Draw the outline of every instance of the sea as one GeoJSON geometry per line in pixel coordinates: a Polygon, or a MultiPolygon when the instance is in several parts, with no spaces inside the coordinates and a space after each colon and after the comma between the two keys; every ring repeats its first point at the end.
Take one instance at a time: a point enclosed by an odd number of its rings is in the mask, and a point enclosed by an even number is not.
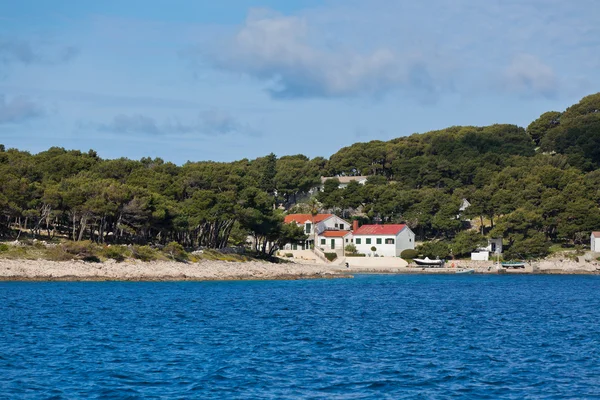
{"type": "Polygon", "coordinates": [[[0,282],[0,399],[373,399],[449,399],[600,398],[600,276],[359,275],[352,279],[277,281],[196,282],[0,282]]]}

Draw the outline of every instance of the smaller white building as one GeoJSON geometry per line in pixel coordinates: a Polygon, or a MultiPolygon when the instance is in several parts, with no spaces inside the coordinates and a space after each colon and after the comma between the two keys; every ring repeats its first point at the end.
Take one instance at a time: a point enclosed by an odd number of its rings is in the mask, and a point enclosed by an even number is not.
{"type": "Polygon", "coordinates": [[[471,253],[471,259],[479,261],[488,261],[491,255],[502,254],[503,250],[502,238],[492,238],[488,240],[488,245],[485,247],[479,248],[474,252],[471,253]]]}
{"type": "Polygon", "coordinates": [[[325,252],[332,252],[336,250],[343,250],[347,245],[351,243],[352,237],[352,232],[348,231],[343,231],[327,230],[318,235],[317,246],[325,252]]]}
{"type": "Polygon", "coordinates": [[[415,245],[415,235],[409,227],[404,224],[392,224],[388,225],[364,225],[352,232],[354,244],[358,252],[371,256],[398,257],[403,250],[408,249],[414,249],[415,245]]]}
{"type": "Polygon", "coordinates": [[[600,232],[592,232],[591,235],[591,245],[590,247],[592,252],[596,252],[600,253],[600,232]]]}
{"type": "Polygon", "coordinates": [[[347,187],[350,182],[355,181],[359,183],[361,185],[365,185],[367,181],[368,177],[366,176],[335,176],[333,177],[321,177],[321,190],[323,187],[324,183],[328,180],[333,179],[337,179],[339,180],[339,184],[338,188],[343,189],[347,187]]]}

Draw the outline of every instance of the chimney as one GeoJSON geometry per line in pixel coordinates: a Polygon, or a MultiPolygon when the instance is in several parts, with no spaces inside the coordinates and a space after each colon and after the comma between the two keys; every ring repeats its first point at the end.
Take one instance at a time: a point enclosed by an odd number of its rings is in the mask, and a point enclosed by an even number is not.
{"type": "Polygon", "coordinates": [[[358,230],[359,226],[359,224],[358,220],[354,220],[353,222],[353,226],[352,230],[354,231],[358,230]]]}

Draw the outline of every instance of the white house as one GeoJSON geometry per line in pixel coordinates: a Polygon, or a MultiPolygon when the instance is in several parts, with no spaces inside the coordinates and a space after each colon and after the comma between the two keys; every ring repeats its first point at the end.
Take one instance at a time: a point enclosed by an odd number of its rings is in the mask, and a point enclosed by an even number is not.
{"type": "Polygon", "coordinates": [[[352,232],[353,240],[358,252],[371,256],[375,255],[389,257],[398,257],[403,250],[408,249],[414,249],[415,245],[415,235],[409,227],[403,224],[392,224],[388,225],[364,225],[352,232]],[[375,250],[371,249],[375,246],[375,250]]]}
{"type": "Polygon", "coordinates": [[[351,243],[353,235],[351,231],[343,231],[327,230],[318,235],[317,242],[318,247],[321,248],[325,252],[329,252],[337,250],[343,250],[345,246],[351,243]]]}
{"type": "Polygon", "coordinates": [[[502,254],[503,250],[502,238],[492,238],[488,240],[488,245],[485,247],[479,248],[474,252],[471,253],[471,260],[488,261],[490,258],[490,254],[502,254]]]}
{"type": "Polygon", "coordinates": [[[314,241],[315,231],[317,236],[326,231],[349,231],[351,224],[333,214],[318,214],[314,216],[310,214],[290,214],[285,216],[284,223],[293,223],[303,227],[305,233],[308,237],[307,242],[294,245],[292,243],[285,246],[286,249],[297,249],[299,245],[303,249],[308,249],[310,245],[314,241]]]}
{"type": "Polygon", "coordinates": [[[599,252],[600,254],[600,232],[592,232],[591,237],[591,251],[594,252],[599,252]]]}
{"type": "Polygon", "coordinates": [[[362,185],[364,185],[367,181],[368,176],[336,176],[334,177],[321,177],[321,188],[323,188],[324,183],[328,180],[333,179],[337,179],[339,180],[339,184],[338,188],[343,189],[347,187],[350,182],[355,181],[362,185]]]}

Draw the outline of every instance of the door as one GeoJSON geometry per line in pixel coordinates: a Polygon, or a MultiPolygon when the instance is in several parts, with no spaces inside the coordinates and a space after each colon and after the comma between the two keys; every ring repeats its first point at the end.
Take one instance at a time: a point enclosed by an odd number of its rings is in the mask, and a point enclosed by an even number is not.
{"type": "Polygon", "coordinates": [[[335,239],[331,239],[331,249],[335,249],[335,239]]]}

